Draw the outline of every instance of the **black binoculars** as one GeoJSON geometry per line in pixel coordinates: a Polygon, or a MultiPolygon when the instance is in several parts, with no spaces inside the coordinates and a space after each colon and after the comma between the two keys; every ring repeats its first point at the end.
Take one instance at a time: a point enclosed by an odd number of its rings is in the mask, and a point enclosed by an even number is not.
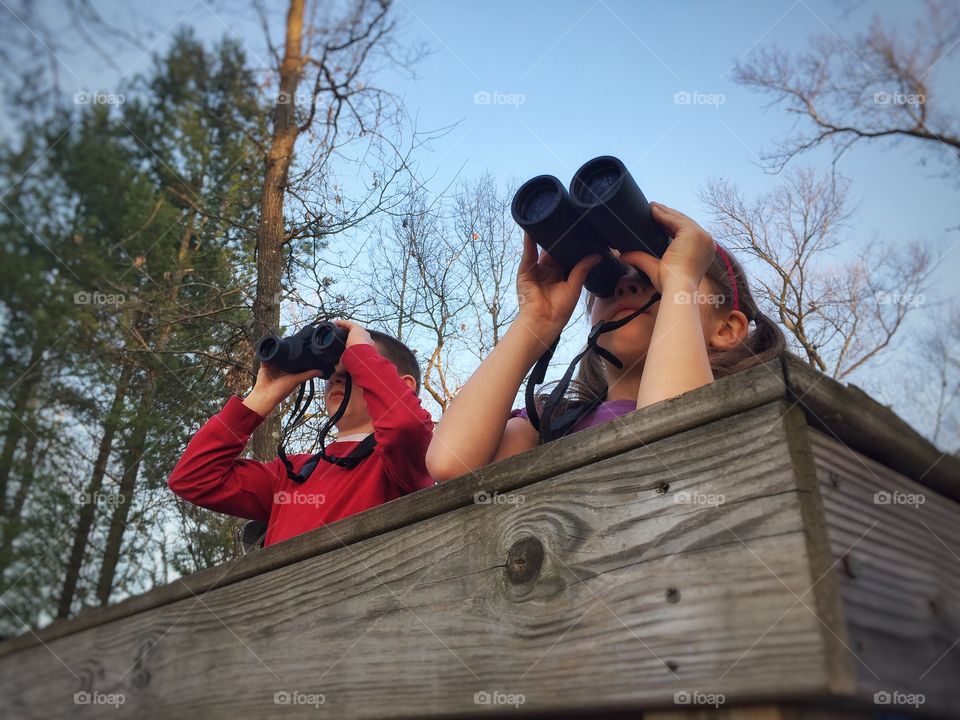
{"type": "Polygon", "coordinates": [[[334,371],[344,350],[348,331],[330,322],[322,322],[307,326],[291,336],[282,338],[272,334],[267,335],[260,339],[256,348],[256,357],[262,363],[266,363],[273,369],[286,374],[296,374],[313,370],[320,370],[326,380],[334,371]]]}
{"type": "Polygon", "coordinates": [[[613,255],[610,249],[615,248],[622,252],[641,250],[661,258],[669,242],[669,237],[664,227],[654,220],[649,203],[622,162],[613,156],[601,156],[588,161],[574,175],[568,192],[556,177],[549,175],[537,176],[522,185],[513,198],[511,209],[514,219],[540,247],[544,249],[569,272],[584,257],[594,254],[601,255],[601,262],[590,270],[584,286],[591,292],[602,297],[612,296],[619,278],[626,272],[626,266],[613,255]]]}

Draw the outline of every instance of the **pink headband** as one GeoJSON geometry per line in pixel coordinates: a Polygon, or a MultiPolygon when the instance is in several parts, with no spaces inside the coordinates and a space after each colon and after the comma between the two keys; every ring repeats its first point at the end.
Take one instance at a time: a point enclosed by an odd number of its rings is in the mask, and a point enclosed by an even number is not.
{"type": "Polygon", "coordinates": [[[738,289],[733,270],[732,264],[725,250],[718,244],[716,244],[716,251],[720,256],[725,264],[732,289],[732,298],[733,310],[738,311],[740,310],[739,304],[738,289]]]}

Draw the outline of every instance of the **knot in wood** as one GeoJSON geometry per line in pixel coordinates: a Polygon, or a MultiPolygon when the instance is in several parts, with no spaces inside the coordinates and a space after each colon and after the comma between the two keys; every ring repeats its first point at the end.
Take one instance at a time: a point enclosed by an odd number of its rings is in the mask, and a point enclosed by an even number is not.
{"type": "Polygon", "coordinates": [[[535,537],[527,536],[518,540],[510,547],[506,564],[506,574],[511,583],[518,584],[526,583],[536,578],[543,564],[544,550],[542,543],[535,537]]]}

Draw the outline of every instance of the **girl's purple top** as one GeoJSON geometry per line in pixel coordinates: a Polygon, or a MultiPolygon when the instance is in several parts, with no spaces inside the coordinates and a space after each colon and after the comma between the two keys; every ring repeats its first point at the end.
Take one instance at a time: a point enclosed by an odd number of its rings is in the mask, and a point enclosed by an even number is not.
{"type": "MultiPolygon", "coordinates": [[[[627,400],[614,400],[604,402],[593,411],[582,418],[571,428],[571,433],[586,429],[625,415],[637,409],[635,401],[627,400]]],[[[510,418],[517,417],[528,419],[528,415],[525,409],[515,409],[510,413],[510,418]]]]}

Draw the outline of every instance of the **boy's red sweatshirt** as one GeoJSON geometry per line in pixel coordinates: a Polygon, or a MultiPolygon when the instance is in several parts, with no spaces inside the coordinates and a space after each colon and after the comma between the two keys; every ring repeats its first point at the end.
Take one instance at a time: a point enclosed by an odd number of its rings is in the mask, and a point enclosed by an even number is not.
{"type": "MultiPolygon", "coordinates": [[[[356,387],[362,387],[367,408],[373,422],[376,444],[373,454],[349,470],[321,460],[305,483],[297,484],[289,479],[279,457],[268,463],[240,458],[251,435],[264,418],[244,405],[239,397],[231,396],[222,411],[213,417],[195,434],[168,480],[169,488],[179,496],[206,509],[269,523],[264,545],[276,543],[433,484],[425,466],[425,456],[433,431],[432,419],[412,390],[402,382],[394,365],[369,344],[352,345],[343,353],[341,362],[356,387]]],[[[329,454],[344,457],[357,442],[333,442],[328,447],[329,454]]],[[[288,455],[297,472],[309,458],[308,454],[288,455]]]]}

